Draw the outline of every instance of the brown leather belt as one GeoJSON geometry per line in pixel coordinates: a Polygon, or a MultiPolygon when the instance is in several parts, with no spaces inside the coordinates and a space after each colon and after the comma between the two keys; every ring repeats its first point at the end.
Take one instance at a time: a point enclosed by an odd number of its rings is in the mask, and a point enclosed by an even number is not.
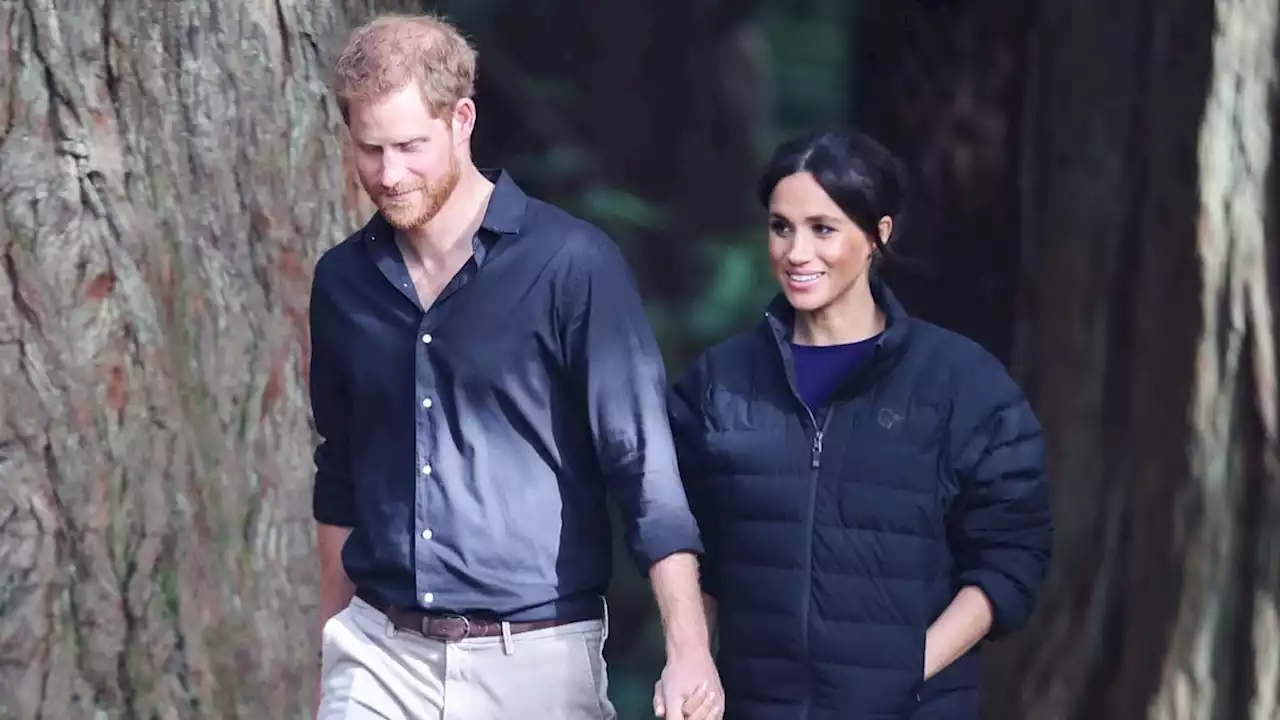
{"type": "MultiPolygon", "coordinates": [[[[430,639],[445,642],[456,642],[470,638],[493,637],[502,635],[502,621],[496,619],[443,613],[428,612],[416,609],[387,606],[379,602],[372,602],[370,598],[364,599],[385,614],[396,628],[413,632],[430,639]]],[[[509,622],[509,630],[512,635],[598,618],[588,617],[566,618],[539,621],[509,622]]]]}
{"type": "MultiPolygon", "coordinates": [[[[440,614],[431,614],[417,610],[394,608],[389,608],[384,612],[397,629],[412,631],[430,639],[446,642],[455,642],[470,638],[501,636],[502,632],[502,625],[501,621],[456,615],[440,614]]],[[[553,620],[509,623],[510,633],[516,634],[568,624],[566,620],[553,620]]]]}

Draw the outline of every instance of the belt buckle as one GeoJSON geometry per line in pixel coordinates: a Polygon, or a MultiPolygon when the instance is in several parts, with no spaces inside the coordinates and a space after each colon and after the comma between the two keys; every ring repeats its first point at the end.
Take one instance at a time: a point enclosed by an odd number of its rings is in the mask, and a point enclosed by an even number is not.
{"type": "MultiPolygon", "coordinates": [[[[455,642],[469,638],[471,634],[472,628],[469,618],[461,615],[424,616],[422,624],[422,634],[427,637],[434,637],[445,642],[455,642]],[[462,625],[460,633],[445,631],[434,633],[430,632],[432,622],[439,623],[443,621],[461,621],[462,625]]],[[[442,624],[444,628],[457,627],[453,622],[442,624]]]]}

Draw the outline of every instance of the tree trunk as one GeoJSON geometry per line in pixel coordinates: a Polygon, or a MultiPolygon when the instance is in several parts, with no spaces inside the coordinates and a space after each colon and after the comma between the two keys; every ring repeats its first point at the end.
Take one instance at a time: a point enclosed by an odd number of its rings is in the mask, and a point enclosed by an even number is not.
{"type": "Polygon", "coordinates": [[[1157,0],[1123,3],[1094,0],[1045,0],[1034,42],[1025,121],[1023,279],[1015,366],[1046,428],[1058,547],[1048,585],[1033,625],[991,654],[987,718],[1272,718],[1276,716],[1277,542],[1264,520],[1276,509],[1274,324],[1270,280],[1274,250],[1263,227],[1266,172],[1272,158],[1267,101],[1273,82],[1277,0],[1157,0]]]}
{"type": "Polygon", "coordinates": [[[340,40],[363,3],[270,3],[22,0],[0,4],[0,415],[0,716],[18,718],[297,717],[311,700],[317,670],[316,571],[310,505],[312,432],[306,395],[309,272],[317,255],[363,221],[369,210],[345,168],[339,115],[324,86],[331,43],[340,40]]]}
{"type": "Polygon", "coordinates": [[[1275,41],[1280,30],[1280,0],[1215,0],[1216,26],[1212,47],[1213,69],[1199,136],[1199,216],[1195,243],[1200,267],[1199,317],[1203,329],[1196,347],[1190,418],[1190,498],[1172,520],[1188,530],[1179,610],[1150,716],[1175,720],[1213,717],[1270,720],[1280,715],[1280,626],[1276,594],[1280,589],[1280,530],[1271,521],[1280,506],[1280,476],[1277,472],[1277,404],[1274,295],[1275,227],[1269,244],[1266,225],[1269,164],[1273,156],[1271,107],[1276,77],[1275,41]]]}
{"type": "Polygon", "coordinates": [[[979,0],[961,3],[930,0],[863,1],[852,16],[854,34],[852,116],[857,125],[899,154],[913,172],[913,197],[890,247],[909,262],[886,265],[889,281],[913,313],[973,338],[1004,360],[1009,354],[1019,250],[1018,162],[1027,39],[1039,0],[979,0]]]}

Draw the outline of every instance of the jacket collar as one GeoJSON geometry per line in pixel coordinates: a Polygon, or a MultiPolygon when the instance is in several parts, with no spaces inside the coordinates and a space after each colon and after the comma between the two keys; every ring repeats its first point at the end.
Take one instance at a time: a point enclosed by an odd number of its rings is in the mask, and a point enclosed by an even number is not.
{"type": "MultiPolygon", "coordinates": [[[[909,330],[909,314],[883,279],[873,270],[869,278],[870,288],[873,299],[885,316],[886,326],[876,343],[877,355],[896,353],[905,341],[909,330]]],[[[766,307],[766,319],[770,329],[780,343],[785,345],[790,343],[794,335],[795,310],[780,291],[766,307]]]]}
{"type": "MultiPolygon", "coordinates": [[[[910,316],[889,288],[873,269],[869,279],[872,297],[886,317],[886,327],[877,340],[870,360],[843,382],[837,392],[853,391],[879,381],[894,365],[894,361],[906,345],[910,328],[910,316]]],[[[794,334],[794,323],[795,311],[780,292],[770,303],[766,312],[766,325],[780,353],[783,369],[794,395],[797,385],[793,354],[790,344],[794,334]]]]}

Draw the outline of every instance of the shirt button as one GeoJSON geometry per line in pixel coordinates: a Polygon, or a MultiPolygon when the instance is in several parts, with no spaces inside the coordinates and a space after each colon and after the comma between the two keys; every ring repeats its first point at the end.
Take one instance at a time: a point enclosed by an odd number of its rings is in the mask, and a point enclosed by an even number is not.
{"type": "Polygon", "coordinates": [[[429,333],[422,336],[422,340],[424,344],[428,344],[432,342],[432,337],[429,333]]]}
{"type": "Polygon", "coordinates": [[[425,398],[422,402],[422,406],[425,408],[431,408],[433,403],[430,398],[425,398]]]}
{"type": "Polygon", "coordinates": [[[430,540],[433,536],[433,532],[429,529],[427,529],[422,532],[423,539],[430,540]]]}
{"type": "Polygon", "coordinates": [[[424,465],[422,469],[423,474],[426,475],[430,475],[432,471],[432,469],[430,465],[424,465]]]}
{"type": "Polygon", "coordinates": [[[433,603],[434,597],[433,593],[428,592],[423,595],[422,598],[424,604],[429,605],[433,603]]]}

